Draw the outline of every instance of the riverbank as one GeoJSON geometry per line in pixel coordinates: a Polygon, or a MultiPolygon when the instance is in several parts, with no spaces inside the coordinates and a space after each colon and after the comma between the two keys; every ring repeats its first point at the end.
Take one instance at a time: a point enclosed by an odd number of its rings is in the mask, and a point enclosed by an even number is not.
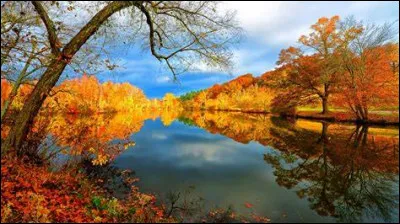
{"type": "Polygon", "coordinates": [[[354,115],[346,112],[341,112],[337,111],[326,114],[322,114],[317,112],[305,111],[301,111],[293,115],[287,115],[287,117],[302,118],[304,119],[317,120],[333,122],[350,123],[365,125],[380,125],[384,126],[389,125],[399,125],[399,113],[394,112],[390,111],[384,113],[382,112],[370,112],[368,120],[361,120],[357,119],[354,115]]]}
{"type": "MultiPolygon", "coordinates": [[[[313,110],[301,111],[296,112],[296,114],[276,114],[265,110],[241,109],[205,109],[203,108],[199,110],[214,112],[231,112],[248,113],[265,114],[269,114],[273,116],[278,116],[290,118],[298,118],[323,121],[345,123],[350,123],[364,125],[369,125],[388,126],[399,125],[399,111],[371,111],[368,120],[360,120],[356,118],[353,114],[345,111],[338,110],[332,111],[327,114],[322,114],[319,112],[313,110]]],[[[193,111],[195,109],[191,108],[189,110],[193,111]]]]}
{"type": "Polygon", "coordinates": [[[2,178],[1,191],[1,222],[75,222],[79,223],[86,222],[145,222],[149,223],[160,222],[175,222],[172,218],[166,217],[163,208],[155,205],[156,198],[151,195],[140,193],[136,187],[132,186],[128,198],[121,200],[112,197],[100,184],[107,181],[100,179],[94,180],[90,179],[78,166],[66,167],[56,171],[48,164],[35,164],[27,158],[19,158],[15,155],[9,154],[1,157],[1,174],[2,178]]]}
{"type": "Polygon", "coordinates": [[[94,167],[90,161],[75,162],[56,168],[48,161],[34,162],[27,156],[19,157],[13,153],[7,153],[1,157],[1,174],[2,178],[1,189],[1,223],[31,222],[40,223],[150,223],[177,223],[191,220],[195,222],[212,223],[252,222],[263,223],[269,222],[268,218],[252,213],[250,217],[238,214],[230,208],[214,208],[210,210],[203,210],[191,204],[187,204],[186,199],[178,199],[170,204],[165,204],[157,199],[154,195],[141,192],[135,184],[138,180],[131,171],[116,169],[107,165],[94,167]],[[113,187],[122,185],[126,188],[122,196],[116,196],[113,187]],[[178,202],[178,205],[173,205],[178,202]]]}

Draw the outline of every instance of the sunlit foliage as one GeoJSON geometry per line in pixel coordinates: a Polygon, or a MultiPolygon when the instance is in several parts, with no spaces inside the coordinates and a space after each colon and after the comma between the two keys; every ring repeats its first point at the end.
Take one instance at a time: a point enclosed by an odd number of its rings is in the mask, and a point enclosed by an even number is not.
{"type": "Polygon", "coordinates": [[[330,106],[348,109],[357,120],[369,120],[369,111],[374,108],[388,108],[398,106],[399,87],[398,82],[398,60],[399,48],[394,39],[395,34],[391,24],[385,24],[381,26],[359,22],[352,18],[348,18],[341,21],[337,15],[331,18],[321,17],[311,28],[313,32],[306,36],[304,35],[299,38],[300,45],[298,48],[290,47],[281,51],[279,59],[277,63],[280,67],[268,74],[268,84],[277,90],[277,95],[272,105],[275,111],[292,113],[295,107],[320,101],[322,104],[323,114],[328,114],[330,106]],[[304,52],[304,47],[309,50],[304,52]]]}
{"type": "Polygon", "coordinates": [[[283,119],[266,115],[237,113],[231,112],[194,112],[183,114],[186,120],[213,133],[221,134],[239,142],[247,144],[251,141],[255,141],[274,150],[264,155],[264,161],[273,167],[277,184],[293,191],[301,198],[307,198],[311,208],[323,216],[332,216],[346,222],[361,222],[364,215],[373,215],[389,222],[396,214],[392,213],[392,208],[398,206],[393,200],[396,196],[396,181],[399,171],[399,162],[398,158],[399,148],[398,130],[394,128],[373,128],[366,126],[359,126],[300,120],[293,122],[283,119]]]}
{"type": "Polygon", "coordinates": [[[221,85],[217,84],[214,85],[210,88],[205,90],[192,93],[182,99],[184,107],[189,108],[196,109],[219,110],[236,111],[259,112],[268,112],[270,108],[270,103],[273,96],[272,90],[264,86],[262,78],[254,77],[250,74],[246,74],[221,85]]]}
{"type": "Polygon", "coordinates": [[[65,111],[69,113],[85,113],[119,111],[130,111],[140,109],[150,105],[150,103],[144,94],[141,90],[127,83],[115,83],[109,82],[101,83],[93,76],[84,75],[82,78],[78,79],[66,80],[54,89],[57,94],[50,98],[45,105],[49,109],[53,109],[57,111],[65,111]]]}

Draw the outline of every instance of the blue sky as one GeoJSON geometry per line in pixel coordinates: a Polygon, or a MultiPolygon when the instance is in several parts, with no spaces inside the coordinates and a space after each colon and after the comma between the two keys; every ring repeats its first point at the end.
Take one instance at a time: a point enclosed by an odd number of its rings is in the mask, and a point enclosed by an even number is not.
{"type": "Polygon", "coordinates": [[[280,50],[291,46],[296,46],[299,36],[310,32],[309,27],[323,16],[330,17],[337,14],[342,18],[353,15],[356,19],[379,24],[398,21],[399,17],[399,2],[394,2],[223,2],[220,6],[224,9],[237,9],[237,18],[244,30],[245,36],[242,42],[233,49],[235,65],[234,70],[227,72],[215,71],[206,67],[200,71],[184,73],[178,77],[178,82],[174,82],[172,74],[146,51],[141,50],[139,46],[134,46],[128,50],[113,50],[112,55],[118,58],[120,68],[114,72],[103,73],[98,76],[101,81],[128,82],[142,89],[148,98],[161,97],[168,92],[178,95],[194,90],[207,88],[216,83],[222,83],[246,73],[252,73],[255,77],[274,68],[280,50]]]}

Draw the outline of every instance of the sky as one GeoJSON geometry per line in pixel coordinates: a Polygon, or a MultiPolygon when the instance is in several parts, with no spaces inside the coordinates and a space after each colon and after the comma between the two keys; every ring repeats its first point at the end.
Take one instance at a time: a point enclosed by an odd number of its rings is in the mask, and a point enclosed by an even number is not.
{"type": "Polygon", "coordinates": [[[138,47],[133,47],[128,50],[117,50],[113,53],[118,59],[120,68],[115,71],[102,73],[98,76],[101,81],[127,82],[142,89],[148,98],[162,98],[168,91],[178,96],[190,91],[208,88],[217,83],[223,83],[243,74],[250,73],[254,76],[258,76],[274,68],[279,54],[280,50],[292,46],[298,46],[297,40],[303,34],[309,34],[311,25],[321,17],[331,17],[338,14],[341,18],[353,15],[358,20],[380,24],[387,22],[394,22],[399,20],[399,2],[295,2],[243,2],[238,1],[234,2],[223,2],[220,7],[224,10],[232,9],[237,11],[237,19],[244,30],[244,39],[233,49],[235,66],[232,71],[218,71],[207,68],[194,72],[187,72],[179,76],[175,82],[171,73],[147,51],[143,51],[138,47]]]}

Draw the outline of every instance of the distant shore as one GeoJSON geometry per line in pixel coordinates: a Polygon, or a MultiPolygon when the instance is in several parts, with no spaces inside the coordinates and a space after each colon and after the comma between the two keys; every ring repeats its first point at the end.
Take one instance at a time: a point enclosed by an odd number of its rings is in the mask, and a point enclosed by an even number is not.
{"type": "Polygon", "coordinates": [[[269,114],[275,116],[279,116],[289,118],[299,118],[311,120],[327,121],[331,122],[346,123],[350,123],[364,125],[370,125],[391,126],[395,125],[397,126],[400,124],[399,119],[399,113],[396,111],[371,111],[370,115],[368,120],[361,120],[357,119],[354,115],[348,112],[338,111],[333,111],[328,114],[323,114],[318,112],[312,111],[300,111],[295,114],[278,114],[272,113],[268,111],[262,110],[258,110],[228,109],[204,109],[204,108],[200,110],[227,112],[253,113],[262,114],[269,114]]]}

